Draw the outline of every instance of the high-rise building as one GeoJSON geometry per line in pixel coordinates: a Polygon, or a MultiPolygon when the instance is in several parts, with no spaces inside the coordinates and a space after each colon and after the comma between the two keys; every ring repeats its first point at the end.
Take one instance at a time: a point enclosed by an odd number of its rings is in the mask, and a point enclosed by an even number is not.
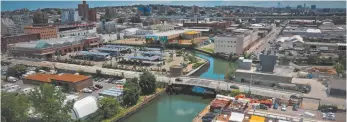
{"type": "Polygon", "coordinates": [[[199,6],[194,6],[196,5],[192,6],[192,14],[199,14],[199,6]]]}
{"type": "Polygon", "coordinates": [[[1,21],[1,34],[2,36],[9,35],[15,35],[17,33],[15,24],[11,19],[7,18],[2,18],[1,21]]]}
{"type": "Polygon", "coordinates": [[[88,20],[89,19],[88,14],[89,16],[89,5],[85,3],[87,2],[84,0],[82,4],[78,4],[78,12],[79,16],[81,16],[83,20],[88,20]]]}
{"type": "Polygon", "coordinates": [[[10,15],[10,19],[14,22],[16,28],[16,32],[19,33],[24,33],[24,27],[27,26],[32,26],[33,22],[33,20],[34,19],[30,18],[29,14],[13,14],[15,15],[10,15]]]}
{"type": "Polygon", "coordinates": [[[107,7],[105,10],[105,17],[109,18],[112,19],[110,18],[115,18],[117,14],[117,12],[115,8],[107,7]]]}
{"type": "Polygon", "coordinates": [[[168,10],[168,6],[164,5],[160,6],[159,5],[158,12],[160,14],[167,14],[168,10]]]}
{"type": "Polygon", "coordinates": [[[311,5],[311,9],[316,9],[316,5],[311,5]]]}
{"type": "Polygon", "coordinates": [[[139,6],[138,9],[138,15],[143,16],[147,16],[151,14],[151,8],[148,6],[139,6]]]}
{"type": "Polygon", "coordinates": [[[61,22],[71,22],[80,21],[80,17],[79,16],[78,11],[76,11],[72,9],[68,10],[66,10],[62,11],[61,18],[61,22]]]}
{"type": "Polygon", "coordinates": [[[88,16],[88,20],[93,22],[97,21],[97,14],[96,9],[90,9],[89,12],[88,16]]]}
{"type": "Polygon", "coordinates": [[[33,18],[33,24],[47,24],[48,22],[48,15],[46,13],[39,10],[38,12],[34,13],[33,18]]]}

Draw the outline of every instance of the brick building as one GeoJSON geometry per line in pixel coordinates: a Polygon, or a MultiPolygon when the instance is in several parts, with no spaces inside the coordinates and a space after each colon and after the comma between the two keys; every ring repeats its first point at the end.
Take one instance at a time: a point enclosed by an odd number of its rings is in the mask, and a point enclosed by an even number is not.
{"type": "Polygon", "coordinates": [[[40,34],[40,38],[42,39],[57,38],[57,28],[54,26],[49,26],[39,27],[27,26],[29,27],[24,27],[24,32],[27,34],[39,33],[40,34]]]}
{"type": "Polygon", "coordinates": [[[41,84],[48,83],[52,84],[56,86],[61,86],[69,91],[78,92],[82,90],[84,88],[86,88],[93,85],[92,79],[93,78],[89,76],[70,74],[60,74],[56,75],[52,74],[33,74],[35,75],[30,75],[24,78],[23,79],[23,83],[26,84],[40,85],[41,84]]]}
{"type": "Polygon", "coordinates": [[[7,45],[9,44],[13,44],[21,42],[27,42],[35,40],[39,40],[40,39],[40,35],[39,33],[36,33],[32,34],[25,34],[10,36],[5,36],[1,37],[1,53],[6,53],[7,49],[7,45]]]}
{"type": "Polygon", "coordinates": [[[224,29],[230,26],[232,24],[228,22],[211,22],[201,23],[193,22],[189,22],[187,23],[183,23],[183,27],[208,27],[220,29],[224,29]]]}
{"type": "Polygon", "coordinates": [[[96,22],[97,20],[97,15],[96,17],[97,14],[96,9],[90,9],[88,13],[89,15],[88,16],[88,20],[92,22],[96,22]]]}

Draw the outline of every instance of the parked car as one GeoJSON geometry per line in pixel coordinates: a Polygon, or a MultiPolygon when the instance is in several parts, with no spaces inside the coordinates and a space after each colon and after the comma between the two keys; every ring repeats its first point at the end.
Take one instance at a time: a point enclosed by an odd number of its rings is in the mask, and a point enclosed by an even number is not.
{"type": "Polygon", "coordinates": [[[282,111],[286,111],[286,105],[283,104],[281,108],[282,111]]]}
{"type": "Polygon", "coordinates": [[[233,89],[239,89],[239,87],[235,85],[231,85],[230,88],[233,89]]]}
{"type": "Polygon", "coordinates": [[[97,90],[99,89],[93,86],[89,86],[88,88],[93,91],[97,90]]]}
{"type": "Polygon", "coordinates": [[[265,105],[264,104],[260,104],[259,107],[259,108],[264,110],[268,110],[268,107],[265,105]]]}
{"type": "Polygon", "coordinates": [[[276,102],[273,106],[273,109],[278,109],[278,104],[276,102]]]}
{"type": "Polygon", "coordinates": [[[106,79],[102,78],[101,78],[98,80],[98,82],[102,82],[106,79]]]}
{"type": "Polygon", "coordinates": [[[100,89],[104,88],[103,87],[102,85],[97,84],[94,86],[100,89]]]}
{"type": "Polygon", "coordinates": [[[323,119],[330,120],[336,121],[335,120],[335,114],[331,112],[327,113],[323,113],[323,119]]]}
{"type": "Polygon", "coordinates": [[[82,91],[85,93],[92,93],[94,91],[88,88],[84,88],[82,91]]]}
{"type": "Polygon", "coordinates": [[[181,82],[184,81],[180,78],[176,78],[175,81],[177,82],[181,82]]]}
{"type": "Polygon", "coordinates": [[[296,104],[294,104],[292,109],[293,111],[297,111],[298,109],[298,105],[296,104]]]}

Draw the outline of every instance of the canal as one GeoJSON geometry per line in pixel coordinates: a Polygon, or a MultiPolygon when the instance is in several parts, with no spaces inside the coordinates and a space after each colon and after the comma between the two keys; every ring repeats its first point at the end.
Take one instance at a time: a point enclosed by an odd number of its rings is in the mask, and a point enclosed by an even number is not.
{"type": "MultiPolygon", "coordinates": [[[[182,95],[175,95],[169,96],[164,94],[151,103],[147,106],[142,109],[125,120],[123,122],[191,122],[196,115],[208,104],[210,103],[212,99],[201,99],[203,98],[198,96],[182,95]]],[[[217,80],[220,79],[224,79],[224,75],[230,70],[236,70],[236,65],[235,63],[216,58],[212,57],[207,54],[202,53],[194,51],[192,54],[202,58],[210,61],[210,65],[207,71],[206,71],[199,76],[202,78],[213,79],[217,80]]]]}

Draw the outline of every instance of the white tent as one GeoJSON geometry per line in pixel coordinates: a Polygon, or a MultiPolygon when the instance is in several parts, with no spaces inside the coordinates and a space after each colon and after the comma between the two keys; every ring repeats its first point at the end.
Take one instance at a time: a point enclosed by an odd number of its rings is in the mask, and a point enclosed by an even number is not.
{"type": "Polygon", "coordinates": [[[72,114],[72,118],[75,119],[79,119],[85,117],[90,114],[91,114],[97,111],[98,107],[97,102],[97,98],[96,98],[93,96],[90,96],[86,97],[82,99],[75,102],[73,106],[72,114]]]}
{"type": "Polygon", "coordinates": [[[244,114],[236,112],[232,112],[229,119],[229,122],[242,122],[244,118],[244,114]]]}

